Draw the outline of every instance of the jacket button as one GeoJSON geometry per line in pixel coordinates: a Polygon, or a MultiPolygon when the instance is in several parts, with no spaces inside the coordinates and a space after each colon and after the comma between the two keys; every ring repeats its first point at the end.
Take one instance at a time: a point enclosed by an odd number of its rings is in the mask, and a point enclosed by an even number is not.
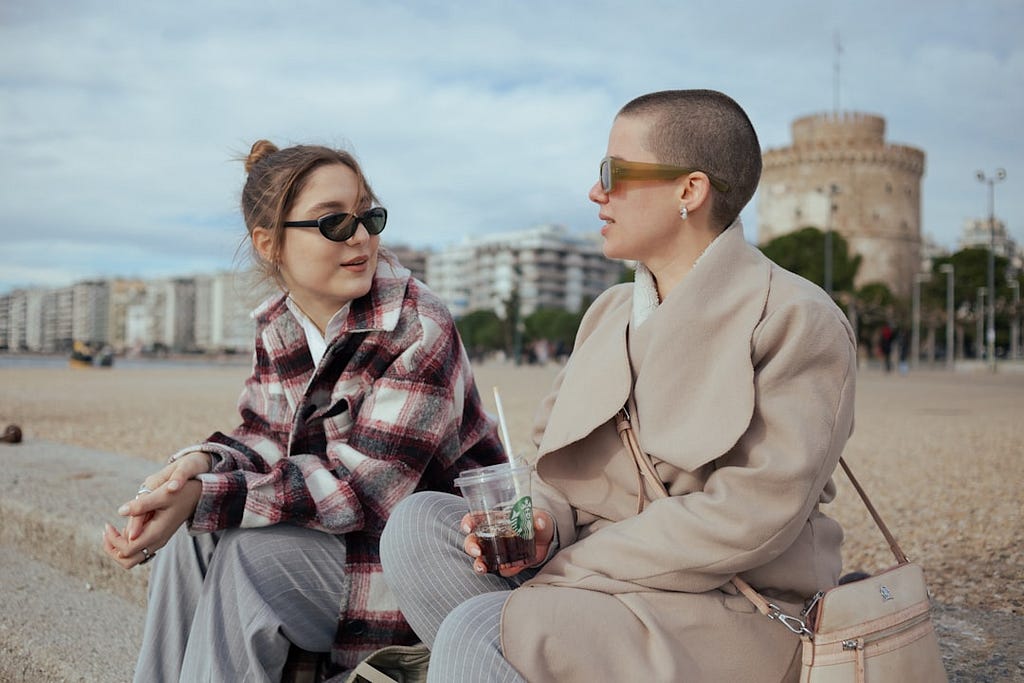
{"type": "Polygon", "coordinates": [[[345,631],[349,635],[358,637],[366,634],[368,627],[367,621],[357,619],[346,622],[345,631]]]}

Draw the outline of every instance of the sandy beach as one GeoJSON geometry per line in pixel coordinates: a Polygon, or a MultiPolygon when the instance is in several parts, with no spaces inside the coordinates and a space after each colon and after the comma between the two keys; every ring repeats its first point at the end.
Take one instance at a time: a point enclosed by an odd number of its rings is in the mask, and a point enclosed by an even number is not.
{"type": "MultiPolygon", "coordinates": [[[[924,566],[935,600],[945,604],[1024,615],[1024,524],[1020,491],[1024,478],[1024,372],[949,372],[925,369],[904,376],[866,367],[858,377],[856,428],[844,454],[908,555],[924,566]]],[[[160,462],[180,447],[199,441],[215,430],[229,430],[237,421],[236,402],[249,366],[237,363],[223,364],[162,364],[79,370],[62,367],[0,366],[0,429],[13,422],[21,426],[26,438],[62,442],[160,462]]],[[[490,362],[475,367],[478,386],[488,410],[494,410],[492,387],[499,386],[515,449],[532,450],[529,434],[533,413],[557,373],[559,366],[525,367],[490,362]]],[[[873,571],[894,564],[890,551],[841,471],[836,477],[840,496],[826,510],[845,527],[844,569],[873,571]]]]}

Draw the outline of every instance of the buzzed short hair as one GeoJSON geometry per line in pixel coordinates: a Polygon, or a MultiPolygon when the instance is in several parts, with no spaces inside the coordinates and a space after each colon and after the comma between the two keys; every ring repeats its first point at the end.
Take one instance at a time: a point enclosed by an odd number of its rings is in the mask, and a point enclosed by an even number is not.
{"type": "Polygon", "coordinates": [[[762,166],[761,150],[755,130],[744,110],[730,97],[718,91],[696,89],[659,91],[640,96],[623,106],[617,115],[623,117],[649,117],[651,121],[646,144],[660,163],[696,168],[722,179],[730,185],[729,191],[724,193],[712,188],[712,218],[723,229],[735,220],[754,194],[759,182],[762,166]]]}

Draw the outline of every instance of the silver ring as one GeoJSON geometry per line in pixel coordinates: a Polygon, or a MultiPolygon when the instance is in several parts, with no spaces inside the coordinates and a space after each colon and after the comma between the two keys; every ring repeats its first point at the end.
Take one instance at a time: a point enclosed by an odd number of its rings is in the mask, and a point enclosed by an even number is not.
{"type": "Polygon", "coordinates": [[[136,497],[147,494],[152,493],[152,489],[149,488],[143,484],[140,487],[137,492],[136,497]]]}
{"type": "Polygon", "coordinates": [[[146,563],[153,559],[157,553],[157,551],[149,552],[148,548],[142,547],[141,551],[145,558],[139,563],[141,565],[146,563]]]}

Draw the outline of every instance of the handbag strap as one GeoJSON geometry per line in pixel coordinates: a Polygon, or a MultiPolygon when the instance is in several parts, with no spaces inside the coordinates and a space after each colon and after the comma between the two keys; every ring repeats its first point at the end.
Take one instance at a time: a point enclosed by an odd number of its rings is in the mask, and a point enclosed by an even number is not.
{"type": "MultiPolygon", "coordinates": [[[[623,444],[631,454],[638,467],[638,480],[641,484],[639,493],[638,512],[642,511],[645,488],[652,490],[656,497],[667,497],[668,493],[657,475],[649,456],[640,448],[627,410],[623,407],[616,416],[616,426],[623,444]]],[[[869,513],[885,538],[898,564],[907,564],[909,560],[862,487],[843,457],[839,457],[839,463],[867,508],[869,513]]]]}
{"type": "Polygon", "coordinates": [[[649,487],[654,493],[654,497],[665,497],[669,495],[655,469],[648,455],[640,449],[635,433],[632,428],[628,411],[623,407],[616,416],[616,427],[623,444],[631,454],[636,465],[638,489],[637,514],[643,511],[645,503],[645,490],[649,487]]]}
{"type": "MultiPolygon", "coordinates": [[[[638,480],[638,514],[644,509],[645,490],[651,490],[654,497],[663,498],[669,495],[655,469],[649,455],[640,448],[627,410],[624,406],[616,415],[616,428],[625,447],[631,454],[637,466],[638,480]]],[[[776,605],[770,602],[737,575],[731,579],[731,583],[763,614],[781,623],[792,632],[802,637],[813,637],[813,632],[808,629],[804,621],[786,614],[776,605]]],[[[902,565],[908,563],[908,559],[844,459],[840,457],[838,461],[885,538],[898,563],[902,565]]],[[[805,608],[804,615],[809,611],[805,608]]]]}
{"type": "Polygon", "coordinates": [[[868,496],[852,472],[845,459],[840,456],[839,463],[867,508],[874,521],[882,533],[889,545],[890,549],[893,553],[898,564],[907,564],[909,560],[871,502],[868,496]]]}

